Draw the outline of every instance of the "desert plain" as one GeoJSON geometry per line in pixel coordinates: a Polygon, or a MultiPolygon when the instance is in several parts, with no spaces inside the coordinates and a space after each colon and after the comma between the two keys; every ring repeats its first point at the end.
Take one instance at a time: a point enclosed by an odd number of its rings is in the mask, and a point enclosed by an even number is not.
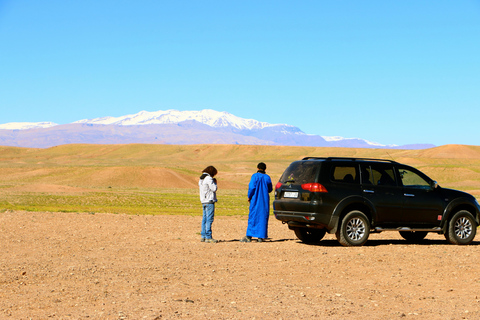
{"type": "Polygon", "coordinates": [[[269,240],[263,243],[242,243],[238,241],[245,234],[248,210],[246,191],[249,179],[259,161],[267,162],[267,171],[275,182],[289,163],[305,156],[343,156],[385,158],[415,166],[445,187],[460,189],[480,197],[480,147],[451,145],[422,150],[316,148],[298,147],[211,145],[176,146],[160,145],[67,145],[46,149],[0,147],[0,319],[345,319],[480,319],[479,235],[470,246],[455,246],[447,243],[443,235],[429,234],[422,244],[409,244],[394,232],[372,234],[364,247],[341,247],[332,234],[316,245],[302,244],[288,228],[271,216],[269,223],[269,240]],[[213,230],[217,244],[201,243],[199,234],[201,215],[196,188],[199,174],[209,164],[218,168],[219,199],[213,230]]]}

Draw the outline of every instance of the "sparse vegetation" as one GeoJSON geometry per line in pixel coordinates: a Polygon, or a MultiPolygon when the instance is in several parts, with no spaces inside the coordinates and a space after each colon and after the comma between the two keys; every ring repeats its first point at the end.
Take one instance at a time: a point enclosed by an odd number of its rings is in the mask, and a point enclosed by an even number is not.
{"type": "MultiPolygon", "coordinates": [[[[80,212],[93,213],[97,212],[120,213],[143,215],[155,215],[159,214],[168,215],[176,214],[189,215],[200,215],[201,211],[197,193],[195,189],[167,189],[156,191],[142,191],[133,189],[129,190],[105,192],[89,192],[74,194],[57,194],[25,192],[4,195],[0,205],[0,210],[16,210],[58,212],[80,212]]],[[[238,190],[227,190],[220,193],[221,200],[217,205],[217,214],[226,216],[246,214],[248,210],[244,194],[238,190]]]]}
{"type": "Polygon", "coordinates": [[[294,160],[307,156],[340,156],[382,158],[391,159],[415,166],[436,180],[443,186],[467,191],[478,197],[480,193],[480,147],[468,146],[445,146],[424,150],[355,149],[270,146],[207,145],[67,145],[44,149],[0,147],[0,212],[6,210],[85,212],[102,212],[136,214],[171,214],[200,215],[197,187],[198,177],[202,169],[211,164],[219,169],[218,181],[219,185],[217,215],[244,215],[248,213],[248,203],[246,199],[246,191],[250,177],[259,161],[267,162],[267,171],[275,183],[287,165],[294,160]]]}

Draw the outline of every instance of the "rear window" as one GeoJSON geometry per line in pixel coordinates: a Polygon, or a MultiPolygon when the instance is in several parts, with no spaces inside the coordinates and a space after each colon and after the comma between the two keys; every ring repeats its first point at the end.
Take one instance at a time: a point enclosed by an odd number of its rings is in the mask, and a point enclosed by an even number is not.
{"type": "Polygon", "coordinates": [[[286,184],[302,184],[315,182],[318,166],[319,168],[319,163],[314,161],[298,161],[292,163],[286,170],[280,179],[280,182],[286,184]]]}
{"type": "Polygon", "coordinates": [[[335,182],[354,183],[358,183],[360,179],[357,179],[357,171],[356,166],[338,166],[336,165],[332,167],[331,178],[331,180],[335,182]]]}

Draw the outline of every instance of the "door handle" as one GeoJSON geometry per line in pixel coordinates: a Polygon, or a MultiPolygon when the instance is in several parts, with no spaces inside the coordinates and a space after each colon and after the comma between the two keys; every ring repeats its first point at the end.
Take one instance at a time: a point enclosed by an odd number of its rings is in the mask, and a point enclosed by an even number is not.
{"type": "Polygon", "coordinates": [[[372,193],[370,194],[376,193],[372,190],[364,189],[363,192],[366,193],[372,193]]]}
{"type": "Polygon", "coordinates": [[[409,194],[405,193],[404,196],[409,197],[415,197],[415,195],[413,194],[409,194]]]}

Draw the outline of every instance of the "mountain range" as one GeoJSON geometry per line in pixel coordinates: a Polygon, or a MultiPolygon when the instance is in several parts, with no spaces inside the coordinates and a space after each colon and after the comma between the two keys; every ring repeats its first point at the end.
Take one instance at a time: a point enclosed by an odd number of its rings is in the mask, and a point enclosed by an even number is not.
{"type": "Polygon", "coordinates": [[[80,120],[69,124],[58,124],[51,122],[40,122],[36,123],[26,122],[0,124],[0,145],[7,146],[45,148],[65,144],[81,143],[88,144],[123,144],[136,143],[159,144],[223,144],[306,146],[327,147],[376,148],[417,149],[435,147],[429,144],[418,144],[398,146],[394,145],[384,145],[357,138],[332,137],[307,134],[297,127],[286,124],[271,124],[251,119],[244,119],[229,113],[206,109],[199,111],[181,111],[173,110],[149,112],[143,111],[135,114],[118,117],[106,117],[80,120]]]}

